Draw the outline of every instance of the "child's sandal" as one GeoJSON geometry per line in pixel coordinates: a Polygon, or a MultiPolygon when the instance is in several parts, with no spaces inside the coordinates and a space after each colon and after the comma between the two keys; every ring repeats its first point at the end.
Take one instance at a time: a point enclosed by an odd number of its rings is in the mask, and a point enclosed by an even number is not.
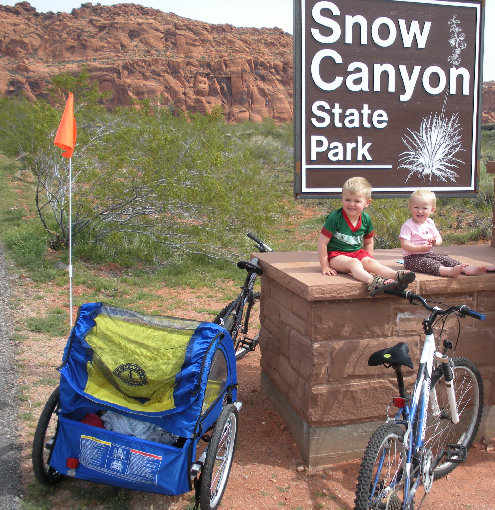
{"type": "Polygon", "coordinates": [[[368,290],[371,297],[374,297],[383,294],[385,290],[390,289],[395,289],[398,285],[397,281],[389,278],[385,278],[381,276],[374,276],[373,280],[368,286],[368,290]]]}
{"type": "Polygon", "coordinates": [[[399,290],[403,290],[407,288],[409,284],[413,282],[414,281],[416,276],[414,272],[410,271],[402,270],[398,270],[395,277],[395,282],[397,283],[397,287],[395,287],[399,290]]]}

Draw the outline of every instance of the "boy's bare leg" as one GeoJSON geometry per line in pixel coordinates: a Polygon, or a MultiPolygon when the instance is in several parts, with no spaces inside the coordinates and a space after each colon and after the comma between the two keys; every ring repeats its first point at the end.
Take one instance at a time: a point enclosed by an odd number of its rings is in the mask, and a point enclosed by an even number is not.
{"type": "Polygon", "coordinates": [[[453,266],[453,267],[440,266],[439,270],[440,276],[444,276],[453,278],[457,278],[462,273],[465,268],[466,265],[462,264],[462,265],[453,266]]]}
{"type": "Polygon", "coordinates": [[[490,264],[486,266],[486,270],[487,272],[491,272],[495,271],[495,264],[490,264]]]}
{"type": "Polygon", "coordinates": [[[372,281],[374,276],[364,268],[362,263],[357,259],[352,258],[344,255],[339,255],[330,259],[330,267],[341,273],[346,273],[350,274],[357,280],[366,283],[368,286],[372,281]]]}
{"type": "Polygon", "coordinates": [[[362,261],[363,268],[369,272],[387,278],[394,279],[396,275],[397,271],[393,269],[383,265],[374,259],[369,257],[365,257],[362,261]]]}

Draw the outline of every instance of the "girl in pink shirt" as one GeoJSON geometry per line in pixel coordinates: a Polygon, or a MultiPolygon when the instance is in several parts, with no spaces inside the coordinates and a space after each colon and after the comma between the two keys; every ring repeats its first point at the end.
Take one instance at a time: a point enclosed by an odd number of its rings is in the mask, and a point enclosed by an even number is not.
{"type": "Polygon", "coordinates": [[[404,267],[414,272],[420,272],[438,276],[457,277],[462,273],[466,275],[476,275],[495,270],[495,264],[487,266],[477,266],[465,264],[446,255],[433,253],[433,247],[442,245],[442,238],[430,215],[436,211],[436,197],[434,193],[427,190],[421,189],[412,193],[409,200],[409,209],[412,216],[402,226],[399,236],[404,258],[404,267]]]}

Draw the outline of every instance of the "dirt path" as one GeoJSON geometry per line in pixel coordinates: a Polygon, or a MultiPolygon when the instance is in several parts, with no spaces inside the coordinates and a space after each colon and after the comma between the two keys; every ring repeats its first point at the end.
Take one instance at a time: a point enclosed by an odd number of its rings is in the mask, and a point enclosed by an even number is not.
{"type": "Polygon", "coordinates": [[[16,419],[17,415],[16,385],[17,379],[15,359],[12,338],[13,330],[10,318],[9,302],[10,298],[8,273],[5,264],[2,245],[0,243],[0,358],[2,366],[0,381],[0,506],[1,510],[15,510],[20,508],[20,498],[21,490],[19,460],[20,452],[17,435],[16,419]]]}

